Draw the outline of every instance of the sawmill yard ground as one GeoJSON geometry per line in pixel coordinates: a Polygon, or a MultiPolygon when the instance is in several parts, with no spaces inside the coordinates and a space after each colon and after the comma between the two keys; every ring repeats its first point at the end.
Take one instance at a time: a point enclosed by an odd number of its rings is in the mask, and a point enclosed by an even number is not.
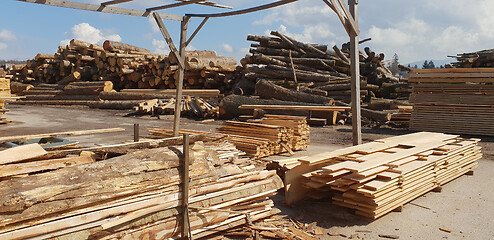
{"type": "MultiPolygon", "coordinates": [[[[379,235],[395,235],[402,239],[494,239],[494,183],[494,137],[481,137],[480,145],[484,156],[479,162],[479,166],[475,171],[473,176],[463,176],[445,185],[442,192],[430,192],[405,205],[402,212],[392,212],[374,221],[365,220],[340,207],[331,205],[328,200],[315,201],[311,200],[290,208],[284,204],[282,191],[275,198],[276,204],[286,216],[304,223],[317,222],[317,226],[324,228],[326,233],[321,239],[359,239],[382,239],[379,235]],[[450,229],[450,233],[439,229],[441,228],[450,229]]],[[[6,116],[14,122],[0,126],[0,136],[5,136],[118,127],[124,127],[127,131],[86,136],[66,137],[79,141],[82,146],[90,146],[112,144],[133,139],[133,123],[140,123],[141,135],[147,136],[146,127],[166,128],[172,129],[173,116],[163,116],[159,119],[150,116],[134,117],[123,117],[129,113],[125,111],[91,109],[79,107],[54,107],[9,105],[10,112],[6,116]]],[[[311,145],[308,150],[296,152],[296,156],[309,155],[351,146],[351,126],[311,127],[311,145]]],[[[410,133],[409,131],[384,128],[363,130],[364,142],[392,136],[410,133]]],[[[183,118],[181,127],[185,129],[212,131],[221,125],[222,121],[197,121],[183,118]]],[[[271,158],[285,158],[289,155],[271,156],[271,158]]]]}

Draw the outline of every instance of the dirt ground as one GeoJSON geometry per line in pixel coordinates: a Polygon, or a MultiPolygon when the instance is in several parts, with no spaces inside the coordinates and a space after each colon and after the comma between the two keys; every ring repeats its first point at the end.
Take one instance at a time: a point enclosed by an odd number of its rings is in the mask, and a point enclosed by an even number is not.
{"type": "MultiPolygon", "coordinates": [[[[441,193],[430,192],[405,205],[402,212],[392,212],[374,221],[365,220],[340,207],[331,205],[330,201],[306,201],[294,207],[289,207],[284,204],[282,191],[275,198],[276,206],[282,210],[282,214],[305,223],[317,222],[317,225],[325,229],[326,233],[321,239],[347,239],[352,236],[356,239],[382,239],[379,234],[396,235],[401,239],[494,239],[494,193],[491,189],[494,185],[494,137],[464,136],[481,138],[484,157],[479,162],[479,166],[475,171],[473,176],[463,176],[445,185],[441,193]],[[451,229],[451,233],[439,230],[439,228],[451,229]]],[[[129,112],[123,111],[90,109],[79,107],[48,107],[8,105],[7,117],[14,121],[10,124],[0,126],[0,136],[4,136],[117,127],[124,127],[126,132],[71,137],[67,138],[79,141],[81,145],[88,147],[103,144],[118,143],[133,140],[133,123],[140,123],[141,135],[146,136],[146,127],[172,128],[173,116],[163,116],[159,119],[150,116],[138,117],[125,117],[129,112]]],[[[297,152],[298,157],[333,150],[351,145],[351,126],[346,126],[311,127],[311,146],[308,150],[297,152]]],[[[384,128],[378,129],[363,129],[364,142],[396,135],[410,133],[409,131],[384,128]]],[[[221,125],[221,121],[198,121],[183,118],[181,128],[210,131],[221,125]]],[[[290,156],[280,155],[271,158],[282,158],[290,156]]]]}

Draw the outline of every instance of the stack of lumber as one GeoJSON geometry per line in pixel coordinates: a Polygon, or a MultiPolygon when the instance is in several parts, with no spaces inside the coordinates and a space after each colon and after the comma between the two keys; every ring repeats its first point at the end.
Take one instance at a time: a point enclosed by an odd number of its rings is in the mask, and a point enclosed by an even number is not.
{"type": "Polygon", "coordinates": [[[261,123],[249,122],[227,121],[217,130],[217,132],[227,134],[229,135],[229,141],[233,143],[240,150],[255,158],[260,158],[274,155],[286,152],[292,153],[293,148],[300,149],[308,147],[308,134],[306,122],[302,121],[299,119],[291,119],[285,116],[284,121],[293,123],[287,123],[281,124],[277,117],[273,116],[266,121],[271,121],[271,124],[261,123]],[[305,136],[299,136],[295,137],[295,131],[296,131],[305,136]],[[277,121],[277,125],[273,124],[277,121]]]}
{"type": "MultiPolygon", "coordinates": [[[[66,46],[60,46],[56,54],[39,54],[33,59],[22,65],[15,65],[10,72],[13,76],[11,80],[35,85],[39,83],[64,84],[73,81],[112,81],[116,90],[131,88],[175,88],[178,77],[178,65],[173,56],[152,54],[149,50],[118,42],[106,41],[103,46],[88,43],[74,39],[66,46]]],[[[236,70],[236,59],[227,57],[217,56],[214,51],[191,51],[186,53],[186,70],[184,80],[184,88],[217,88],[223,91],[228,91],[236,70]]]]}
{"type": "Polygon", "coordinates": [[[468,53],[462,53],[458,54],[455,56],[451,56],[449,57],[456,58],[457,62],[453,62],[451,65],[458,68],[477,68],[490,67],[494,67],[494,49],[490,49],[488,50],[484,50],[476,52],[468,53]]]}
{"type": "MultiPolygon", "coordinates": [[[[342,100],[349,102],[351,94],[350,75],[349,44],[344,44],[342,50],[335,45],[331,50],[325,45],[303,43],[273,30],[273,37],[248,35],[247,40],[257,42],[251,45],[250,54],[240,61],[247,71],[246,78],[254,79],[267,79],[285,87],[307,93],[342,100]]],[[[384,84],[388,84],[390,89],[399,81],[391,73],[382,62],[384,58],[383,54],[377,55],[368,48],[365,48],[365,54],[361,52],[361,94],[364,98],[368,93],[372,96],[379,96],[395,98],[400,95],[395,91],[379,90],[384,84]]],[[[260,91],[256,86],[256,92],[260,91]]]]}
{"type": "Polygon", "coordinates": [[[448,68],[446,69],[417,69],[409,73],[409,82],[413,84],[413,93],[410,98],[410,102],[414,104],[410,127],[413,130],[428,131],[435,131],[451,133],[485,135],[494,136],[494,128],[492,124],[492,116],[494,116],[494,68],[448,68]]]}
{"type": "Polygon", "coordinates": [[[462,175],[471,172],[478,165],[477,160],[482,157],[481,149],[478,145],[479,139],[463,139],[456,135],[450,135],[439,133],[420,132],[378,140],[373,142],[334,151],[296,159],[290,163],[289,170],[285,172],[286,196],[288,204],[293,204],[307,196],[318,198],[325,196],[332,196],[334,204],[354,209],[358,215],[374,219],[384,215],[422,195],[434,189],[438,189],[446,183],[462,175]]]}
{"type": "MultiPolygon", "coordinates": [[[[153,149],[132,150],[123,155],[107,158],[94,162],[94,156],[85,151],[81,151],[80,155],[62,159],[53,159],[54,153],[45,151],[37,144],[13,148],[0,153],[1,157],[0,173],[9,177],[0,179],[1,198],[0,215],[0,239],[23,239],[27,238],[48,239],[113,239],[180,238],[182,219],[180,183],[180,159],[183,154],[174,147],[159,147],[155,143],[153,149]],[[49,172],[44,172],[43,166],[52,166],[49,172]],[[22,168],[16,164],[23,164],[22,168]]],[[[194,238],[201,238],[263,219],[278,213],[269,197],[274,195],[284,185],[274,171],[252,171],[250,165],[240,166],[234,165],[240,152],[229,144],[218,142],[204,144],[198,143],[193,146],[190,153],[189,190],[188,206],[191,232],[194,238]]],[[[100,149],[112,149],[109,147],[100,147],[100,149]]],[[[125,144],[135,145],[140,143],[125,144]]]]}
{"type": "Polygon", "coordinates": [[[286,127],[293,130],[294,134],[292,138],[294,139],[291,142],[290,149],[296,151],[306,149],[309,147],[310,141],[310,127],[307,122],[307,118],[303,117],[284,115],[274,115],[266,114],[262,119],[248,120],[250,122],[272,125],[276,125],[286,127]]]}
{"type": "Polygon", "coordinates": [[[5,108],[6,102],[6,100],[11,98],[10,81],[10,79],[6,78],[5,79],[5,75],[0,75],[0,124],[4,124],[10,122],[6,117],[5,119],[5,113],[9,110],[5,108]]]}

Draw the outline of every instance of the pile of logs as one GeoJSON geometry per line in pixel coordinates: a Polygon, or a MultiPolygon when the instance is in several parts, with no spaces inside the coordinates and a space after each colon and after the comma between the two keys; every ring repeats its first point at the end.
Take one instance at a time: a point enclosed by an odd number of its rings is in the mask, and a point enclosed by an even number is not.
{"type": "MultiPolygon", "coordinates": [[[[48,152],[36,144],[22,146],[0,151],[1,169],[0,188],[2,192],[0,211],[0,239],[50,238],[65,239],[115,239],[180,238],[182,226],[180,166],[180,159],[183,154],[174,147],[162,147],[180,142],[181,138],[169,138],[94,148],[90,148],[48,152]],[[41,168],[49,165],[53,167],[45,169],[41,168]]],[[[248,224],[277,214],[279,210],[273,208],[274,204],[270,199],[283,185],[282,180],[277,176],[275,171],[254,171],[247,161],[244,165],[236,165],[240,152],[229,143],[221,142],[203,144],[199,142],[190,148],[189,199],[188,203],[190,224],[190,230],[194,238],[203,238],[222,231],[248,224]]],[[[197,135],[191,137],[191,141],[198,141],[197,135]]]]}
{"type": "Polygon", "coordinates": [[[1,71],[0,74],[0,124],[4,124],[10,122],[9,120],[5,118],[5,113],[9,110],[5,108],[6,102],[6,100],[11,98],[10,81],[10,79],[6,78],[5,77],[5,72],[1,71]]]}
{"type": "MultiPolygon", "coordinates": [[[[350,99],[350,65],[348,44],[344,44],[342,50],[335,45],[331,50],[325,45],[303,43],[273,30],[270,34],[275,37],[248,35],[247,40],[257,42],[251,45],[250,54],[240,61],[247,72],[245,78],[255,82],[256,79],[267,79],[279,85],[305,93],[342,100],[348,103],[350,99]]],[[[383,54],[377,55],[368,48],[365,48],[366,56],[362,52],[360,56],[361,64],[361,96],[374,96],[392,98],[402,96],[392,88],[399,86],[398,79],[392,75],[382,62],[384,58],[383,54]]],[[[236,90],[242,93],[249,92],[249,88],[236,90]]],[[[256,87],[256,94],[259,89],[256,87]]]]}
{"type": "Polygon", "coordinates": [[[332,196],[333,203],[356,210],[356,214],[373,219],[378,218],[400,207],[425,193],[435,189],[440,191],[441,186],[466,173],[473,173],[473,169],[477,167],[477,162],[482,156],[478,143],[481,139],[463,139],[456,135],[449,135],[440,133],[420,132],[411,134],[382,139],[369,143],[320,154],[279,162],[289,169],[285,172],[286,196],[286,204],[293,204],[307,197],[320,198],[332,196]]]}
{"type": "MultiPolygon", "coordinates": [[[[72,81],[112,81],[116,90],[134,88],[175,88],[178,77],[178,70],[177,60],[171,56],[152,54],[149,50],[118,42],[106,41],[103,46],[88,43],[74,39],[66,46],[60,46],[56,54],[38,54],[33,60],[28,60],[27,64],[13,66],[11,72],[13,81],[28,83],[34,85],[41,83],[60,84],[64,85],[72,81]]],[[[184,88],[216,88],[224,92],[229,90],[234,77],[237,61],[233,58],[217,56],[214,51],[191,51],[186,53],[186,69],[184,81],[184,88]]]]}
{"type": "Polygon", "coordinates": [[[484,50],[476,52],[469,53],[465,53],[457,54],[457,56],[451,56],[449,57],[456,58],[457,62],[453,62],[451,65],[458,68],[475,68],[490,67],[494,67],[494,49],[490,49],[488,50],[484,50]]]}
{"type": "Polygon", "coordinates": [[[413,84],[413,93],[410,98],[410,102],[414,104],[410,127],[413,130],[426,131],[435,131],[459,134],[464,134],[485,135],[494,136],[494,127],[492,124],[492,118],[494,114],[494,68],[448,68],[444,69],[417,69],[409,73],[409,82],[413,84]]]}
{"type": "MultiPolygon", "coordinates": [[[[198,97],[185,96],[182,98],[181,109],[181,116],[186,116],[197,119],[217,118],[219,109],[217,101],[211,100],[206,100],[202,98],[198,97]]],[[[175,112],[175,107],[176,101],[174,97],[169,99],[165,100],[154,99],[139,103],[134,109],[136,114],[152,114],[153,116],[164,115],[173,115],[175,112]]]]}

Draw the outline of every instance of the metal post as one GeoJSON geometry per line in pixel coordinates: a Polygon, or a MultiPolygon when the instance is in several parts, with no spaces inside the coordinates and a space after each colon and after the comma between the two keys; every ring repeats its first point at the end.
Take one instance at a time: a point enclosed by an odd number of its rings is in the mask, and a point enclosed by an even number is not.
{"type": "MultiPolygon", "coordinates": [[[[353,145],[357,145],[362,144],[361,119],[360,91],[360,84],[359,51],[359,37],[357,32],[351,31],[350,38],[351,76],[351,95],[352,123],[352,133],[353,145]]],[[[358,29],[358,0],[349,0],[349,4],[350,12],[354,19],[358,29]]]]}
{"type": "Polygon", "coordinates": [[[188,200],[189,194],[189,163],[190,159],[189,152],[190,151],[189,146],[190,143],[189,138],[189,134],[185,133],[183,136],[183,143],[182,178],[182,216],[182,239],[191,239],[189,225],[190,224],[189,219],[188,200]]]}
{"type": "MultiPolygon", "coordinates": [[[[174,124],[173,128],[175,137],[178,137],[179,133],[180,116],[181,110],[182,91],[185,67],[179,64],[178,73],[178,81],[176,84],[176,99],[174,119],[174,124]]],[[[190,17],[185,17],[181,24],[181,29],[180,42],[179,53],[181,61],[184,62],[185,60],[185,50],[187,38],[187,32],[188,24],[190,17]]]]}
{"type": "Polygon", "coordinates": [[[139,134],[139,124],[134,124],[134,142],[139,142],[139,137],[140,139],[139,134]]]}

